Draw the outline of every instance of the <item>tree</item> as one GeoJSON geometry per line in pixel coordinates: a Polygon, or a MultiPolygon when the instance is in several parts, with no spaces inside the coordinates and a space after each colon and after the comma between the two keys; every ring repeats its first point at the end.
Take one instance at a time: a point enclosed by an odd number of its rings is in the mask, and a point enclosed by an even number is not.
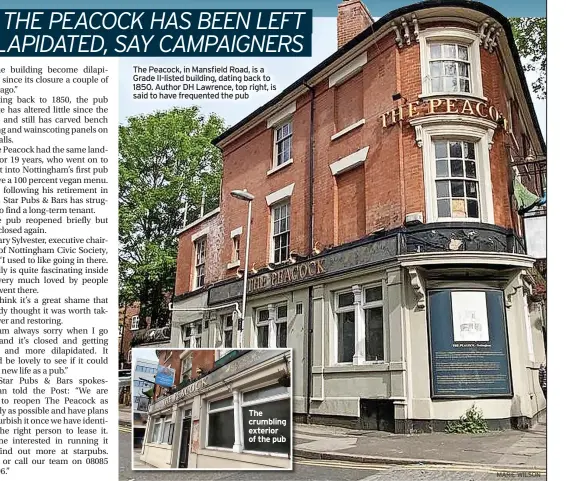
{"type": "Polygon", "coordinates": [[[182,227],[185,214],[187,223],[199,217],[204,196],[204,213],[218,206],[221,174],[221,154],[210,142],[225,129],[223,119],[213,114],[204,118],[197,107],[181,108],[130,117],[125,125],[119,126],[119,294],[121,305],[140,301],[140,322],[150,316],[153,327],[162,327],[169,321],[168,304],[174,287],[177,249],[177,231],[182,227]]]}
{"type": "Polygon", "coordinates": [[[532,83],[532,87],[539,99],[546,99],[546,18],[511,18],[510,20],[516,44],[520,55],[524,60],[523,66],[526,71],[533,71],[538,72],[538,79],[532,83]]]}

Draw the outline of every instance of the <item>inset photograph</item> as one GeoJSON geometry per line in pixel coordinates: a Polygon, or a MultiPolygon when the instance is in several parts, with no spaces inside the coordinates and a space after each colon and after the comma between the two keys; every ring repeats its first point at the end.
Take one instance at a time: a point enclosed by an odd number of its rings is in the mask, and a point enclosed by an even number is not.
{"type": "Polygon", "coordinates": [[[147,400],[138,399],[148,408],[144,433],[133,445],[133,470],[140,470],[292,470],[292,434],[291,349],[133,349],[133,375],[146,389],[139,394],[147,400]],[[147,373],[137,372],[138,359],[153,367],[147,373]]]}

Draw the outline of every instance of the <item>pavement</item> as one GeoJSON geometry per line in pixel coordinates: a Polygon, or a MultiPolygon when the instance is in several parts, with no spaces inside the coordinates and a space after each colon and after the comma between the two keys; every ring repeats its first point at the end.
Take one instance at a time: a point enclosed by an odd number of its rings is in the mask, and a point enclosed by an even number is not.
{"type": "Polygon", "coordinates": [[[377,431],[360,431],[316,425],[294,424],[294,456],[316,460],[331,460],[360,463],[384,463],[396,465],[424,464],[439,465],[483,466],[508,469],[521,468],[533,471],[546,470],[546,418],[528,431],[505,430],[473,435],[469,434],[452,434],[440,433],[401,435],[377,431]]]}

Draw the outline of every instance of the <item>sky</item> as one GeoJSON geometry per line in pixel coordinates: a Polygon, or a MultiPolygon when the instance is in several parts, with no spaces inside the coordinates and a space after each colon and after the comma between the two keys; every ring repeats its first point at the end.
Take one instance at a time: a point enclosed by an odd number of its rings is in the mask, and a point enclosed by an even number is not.
{"type": "MultiPolygon", "coordinates": [[[[199,105],[203,114],[215,113],[225,119],[227,126],[233,125],[270,100],[281,91],[330,55],[336,50],[336,17],[318,17],[314,19],[313,28],[312,57],[272,58],[243,58],[227,57],[211,58],[188,57],[166,58],[120,58],[120,122],[124,123],[127,118],[134,115],[150,113],[156,110],[163,110],[176,106],[181,107],[195,105],[199,105]],[[272,77],[272,81],[277,85],[277,91],[256,93],[250,92],[250,98],[246,100],[232,101],[174,101],[132,100],[131,81],[134,66],[155,65],[166,66],[173,65],[220,66],[225,65],[244,66],[253,65],[264,68],[266,73],[272,77]]],[[[533,93],[534,106],[545,138],[546,138],[546,101],[537,99],[533,93]]],[[[530,83],[537,77],[531,71],[527,77],[530,83]]]]}
{"type": "Polygon", "coordinates": [[[142,359],[150,361],[158,362],[158,358],[156,355],[156,349],[144,348],[133,348],[132,351],[132,363],[133,367],[136,366],[137,359],[142,359]]]}

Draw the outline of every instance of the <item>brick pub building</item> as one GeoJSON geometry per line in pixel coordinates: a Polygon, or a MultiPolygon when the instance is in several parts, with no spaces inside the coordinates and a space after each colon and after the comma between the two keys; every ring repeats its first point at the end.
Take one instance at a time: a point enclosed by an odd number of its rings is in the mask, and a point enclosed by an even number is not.
{"type": "MultiPolygon", "coordinates": [[[[224,154],[221,207],[181,230],[171,344],[178,347],[238,347],[238,325],[232,304],[241,305],[248,204],[229,195],[231,191],[247,189],[253,196],[247,307],[243,327],[243,347],[292,347],[295,369],[293,376],[294,412],[298,420],[403,432],[444,429],[447,421],[457,419],[475,403],[491,426],[527,428],[546,407],[538,381],[538,368],[545,355],[540,318],[528,311],[533,282],[528,273],[535,260],[526,254],[522,220],[517,212],[513,185],[520,176],[520,161],[545,156],[546,150],[507,18],[484,4],[461,1],[427,1],[393,11],[375,22],[360,0],[346,0],[338,6],[338,50],[264,106],[249,115],[214,141],[224,154]]],[[[540,178],[524,178],[528,190],[541,196],[540,178]]]]}

